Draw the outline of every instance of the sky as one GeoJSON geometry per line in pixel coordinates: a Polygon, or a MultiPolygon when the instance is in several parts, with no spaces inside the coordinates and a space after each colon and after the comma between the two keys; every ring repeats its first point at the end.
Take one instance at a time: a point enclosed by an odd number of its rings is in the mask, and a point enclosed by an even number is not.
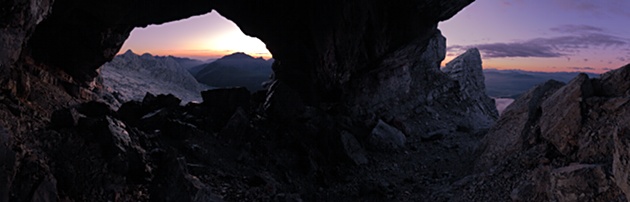
{"type": "MultiPolygon", "coordinates": [[[[477,0],[451,19],[439,24],[442,33],[447,39],[447,57],[443,64],[449,61],[469,48],[478,48],[481,52],[485,68],[506,69],[519,69],[533,71],[583,71],[601,73],[630,63],[630,8],[630,0],[477,0]]],[[[173,22],[134,29],[120,52],[130,49],[137,53],[148,52],[155,55],[172,55],[204,60],[216,58],[235,52],[243,52],[258,57],[271,58],[270,54],[263,43],[258,39],[244,35],[234,23],[222,17],[216,11],[208,14],[173,22]]]]}
{"type": "Polygon", "coordinates": [[[182,57],[187,57],[200,60],[215,59],[236,52],[244,52],[250,55],[267,59],[272,57],[263,42],[256,38],[247,36],[231,21],[221,16],[215,11],[208,14],[196,16],[181,20],[157,25],[151,25],[145,28],[136,28],[131,32],[130,36],[125,42],[119,53],[122,53],[130,49],[137,54],[148,53],[155,55],[172,55],[182,57]]]}
{"type": "Polygon", "coordinates": [[[599,73],[618,68],[630,62],[630,8],[630,0],[478,0],[449,20],[441,23],[439,27],[447,39],[447,56],[445,63],[467,49],[475,47],[482,53],[484,68],[509,69],[520,69],[536,71],[583,71],[599,73]]]}

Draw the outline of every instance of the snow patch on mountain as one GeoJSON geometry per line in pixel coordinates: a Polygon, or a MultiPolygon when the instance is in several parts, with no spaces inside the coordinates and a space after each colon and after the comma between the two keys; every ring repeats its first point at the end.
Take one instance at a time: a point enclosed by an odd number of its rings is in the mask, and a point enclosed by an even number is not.
{"type": "Polygon", "coordinates": [[[173,57],[166,57],[156,56],[146,53],[142,55],[138,55],[129,50],[123,54],[116,56],[112,61],[105,64],[100,68],[100,74],[99,78],[107,90],[115,96],[119,101],[140,100],[145,96],[147,92],[154,94],[172,94],[181,99],[185,103],[195,101],[201,101],[200,91],[211,88],[197,82],[195,78],[173,57]]]}

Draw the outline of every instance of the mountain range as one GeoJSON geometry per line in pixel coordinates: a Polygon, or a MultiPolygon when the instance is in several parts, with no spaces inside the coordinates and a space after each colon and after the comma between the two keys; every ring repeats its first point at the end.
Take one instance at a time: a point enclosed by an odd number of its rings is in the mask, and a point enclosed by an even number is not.
{"type": "MultiPolygon", "coordinates": [[[[516,98],[528,90],[537,85],[545,82],[549,80],[555,80],[566,83],[577,76],[581,72],[539,72],[519,70],[508,70],[488,69],[484,69],[485,82],[486,86],[487,94],[492,97],[507,98],[516,98]]],[[[590,78],[597,77],[599,74],[587,73],[590,78]]]]}
{"type": "Polygon", "coordinates": [[[142,55],[138,55],[129,50],[123,54],[116,56],[112,61],[105,64],[100,68],[101,74],[99,76],[107,90],[114,95],[119,101],[140,100],[149,92],[153,94],[172,94],[180,98],[185,102],[196,101],[201,101],[200,91],[210,88],[197,82],[193,76],[188,72],[185,66],[201,62],[195,60],[184,58],[180,58],[169,56],[156,56],[146,53],[142,55]]]}
{"type": "MultiPolygon", "coordinates": [[[[146,53],[142,55],[137,55],[130,50],[101,67],[101,76],[106,86],[123,100],[141,100],[147,91],[155,94],[170,93],[180,97],[185,101],[200,101],[199,92],[207,88],[218,87],[243,86],[252,91],[263,90],[262,83],[268,80],[273,72],[271,68],[274,59],[266,60],[262,58],[256,58],[241,52],[234,53],[215,60],[204,61],[187,58],[168,56],[156,56],[146,53]]],[[[567,82],[579,74],[579,72],[540,72],[516,70],[483,69],[485,80],[486,92],[490,97],[501,98],[516,98],[536,85],[551,80],[567,82]]],[[[598,74],[586,73],[591,77],[598,77],[598,74]]]]}
{"type": "Polygon", "coordinates": [[[270,79],[272,72],[271,66],[273,63],[273,59],[267,60],[260,57],[256,58],[241,52],[237,52],[223,57],[211,63],[197,66],[190,68],[189,71],[199,82],[210,86],[219,87],[240,86],[244,86],[251,92],[263,89],[262,83],[270,79]]]}

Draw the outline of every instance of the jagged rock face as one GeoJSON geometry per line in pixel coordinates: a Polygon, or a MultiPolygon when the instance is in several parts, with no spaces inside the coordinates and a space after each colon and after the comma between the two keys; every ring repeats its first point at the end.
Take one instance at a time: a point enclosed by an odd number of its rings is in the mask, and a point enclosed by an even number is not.
{"type": "Polygon", "coordinates": [[[446,73],[452,78],[459,82],[462,100],[470,100],[477,103],[469,110],[469,113],[476,114],[478,118],[472,120],[479,122],[476,124],[488,127],[494,123],[498,117],[498,112],[495,105],[495,101],[486,94],[485,79],[483,72],[481,57],[478,49],[474,48],[467,51],[446,64],[446,67],[441,70],[446,73]]]}
{"type": "MultiPolygon", "coordinates": [[[[629,179],[627,178],[628,156],[626,127],[630,120],[630,99],[627,95],[629,83],[628,79],[621,79],[630,72],[630,65],[618,69],[605,74],[599,79],[589,79],[587,75],[581,74],[563,87],[555,82],[548,82],[528,92],[515,101],[506,111],[485,137],[479,149],[480,156],[476,163],[478,175],[474,178],[488,181],[482,186],[476,190],[506,190],[512,192],[513,198],[523,198],[536,200],[567,201],[627,201],[629,179]]],[[[463,187],[475,186],[470,183],[463,187]]]]}
{"type": "Polygon", "coordinates": [[[516,151],[520,151],[534,140],[536,134],[540,127],[537,125],[536,118],[540,116],[540,107],[543,102],[565,84],[554,80],[551,80],[537,86],[525,93],[509,106],[506,109],[504,113],[501,117],[486,135],[482,141],[480,148],[484,152],[479,155],[477,162],[477,170],[483,171],[488,169],[492,166],[503,160],[516,151]]]}
{"type": "MultiPolygon", "coordinates": [[[[352,114],[365,120],[380,119],[395,126],[406,134],[414,136],[418,135],[422,136],[442,130],[471,132],[489,128],[494,122],[498,116],[493,100],[487,97],[483,83],[483,77],[470,77],[461,75],[462,81],[453,78],[439,69],[439,65],[445,56],[445,39],[438,30],[431,39],[426,49],[419,49],[421,41],[416,41],[398,50],[377,65],[383,68],[369,72],[362,76],[357,78],[344,98],[348,100],[347,105],[352,114]],[[475,83],[478,87],[465,87],[459,83],[475,83]]],[[[479,62],[456,67],[458,68],[466,68],[469,74],[477,75],[482,73],[481,63],[479,62]]],[[[459,58],[476,58],[471,60],[480,61],[480,55],[470,52],[459,58]]],[[[455,75],[455,69],[451,74],[455,75]]]]}
{"type": "Polygon", "coordinates": [[[27,1],[13,0],[7,0],[0,3],[0,66],[0,72],[4,73],[9,66],[17,60],[25,43],[35,28],[49,13],[54,0],[44,0],[40,1],[34,0],[27,1]]]}

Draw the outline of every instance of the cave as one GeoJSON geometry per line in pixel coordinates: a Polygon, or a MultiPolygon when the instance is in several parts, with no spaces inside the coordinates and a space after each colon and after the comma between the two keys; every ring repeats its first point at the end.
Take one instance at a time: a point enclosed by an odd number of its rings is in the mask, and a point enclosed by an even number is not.
{"type": "Polygon", "coordinates": [[[627,129],[614,126],[627,121],[626,104],[628,66],[595,80],[582,75],[567,84],[550,81],[528,92],[500,118],[492,100],[488,98],[483,89],[463,85],[480,82],[481,58],[477,49],[471,49],[441,70],[440,65],[446,54],[445,40],[436,24],[452,17],[475,0],[323,1],[319,2],[227,0],[150,1],[146,0],[94,2],[72,0],[8,1],[0,2],[0,118],[0,201],[309,201],[328,200],[473,201],[534,199],[539,200],[559,200],[585,191],[569,185],[590,182],[607,189],[588,189],[588,197],[600,197],[600,201],[621,200],[628,194],[627,169],[627,129]],[[126,102],[117,111],[97,99],[98,83],[94,82],[99,67],[114,58],[133,29],[208,13],[215,10],[238,25],[243,32],[264,42],[274,58],[272,83],[266,90],[250,92],[241,87],[216,89],[200,92],[204,102],[184,104],[173,95],[148,95],[141,101],[126,102]],[[604,131],[616,131],[598,136],[582,134],[582,128],[597,127],[604,131]],[[590,108],[608,113],[588,114],[590,108]],[[609,141],[606,147],[589,145],[609,141]],[[583,152],[575,148],[591,148],[583,152]]]}

